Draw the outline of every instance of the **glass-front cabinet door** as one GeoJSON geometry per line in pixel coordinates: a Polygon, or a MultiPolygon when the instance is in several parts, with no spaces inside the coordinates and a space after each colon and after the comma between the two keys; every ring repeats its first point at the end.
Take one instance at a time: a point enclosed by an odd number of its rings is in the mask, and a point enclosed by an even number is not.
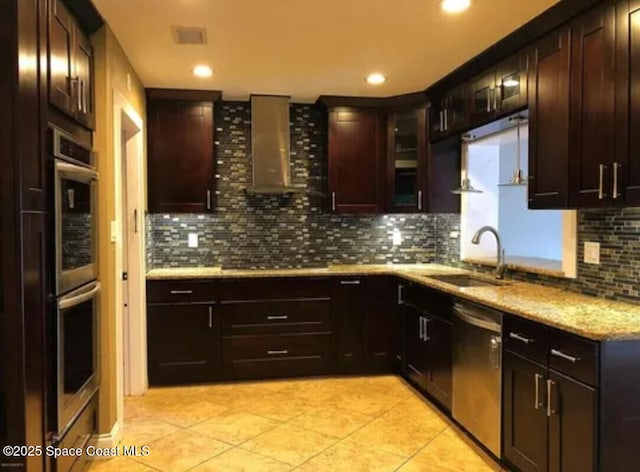
{"type": "Polygon", "coordinates": [[[497,110],[499,114],[527,106],[528,74],[528,58],[527,54],[523,53],[515,56],[503,62],[499,67],[497,71],[497,89],[498,91],[497,110]]]}
{"type": "Polygon", "coordinates": [[[389,195],[388,201],[391,212],[408,213],[425,211],[426,198],[424,184],[426,180],[426,108],[422,107],[416,109],[396,111],[391,113],[388,121],[389,125],[388,181],[389,195]]]}

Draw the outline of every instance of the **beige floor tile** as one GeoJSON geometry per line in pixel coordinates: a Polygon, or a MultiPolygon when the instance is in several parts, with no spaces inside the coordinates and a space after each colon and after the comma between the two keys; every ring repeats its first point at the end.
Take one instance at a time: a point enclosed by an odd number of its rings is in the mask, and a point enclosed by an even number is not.
{"type": "Polygon", "coordinates": [[[337,439],[315,432],[286,424],[275,428],[256,437],[242,444],[242,448],[252,451],[290,465],[296,466],[301,464],[313,456],[321,452],[325,449],[336,443],[337,439]]]}
{"type": "Polygon", "coordinates": [[[229,449],[231,446],[227,444],[205,436],[194,433],[188,430],[181,430],[177,432],[153,442],[150,446],[151,453],[148,457],[140,458],[140,462],[160,470],[167,472],[181,472],[193,467],[229,449]]]}
{"type": "Polygon", "coordinates": [[[453,428],[448,428],[431,442],[417,454],[412,459],[418,462],[428,464],[439,467],[444,470],[451,471],[462,470],[472,472],[488,472],[501,470],[499,466],[467,438],[453,428]]]}
{"type": "Polygon", "coordinates": [[[181,429],[177,426],[152,418],[141,418],[137,419],[125,420],[123,430],[123,444],[128,445],[142,446],[147,445],[160,438],[175,433],[181,429]]]}
{"type": "Polygon", "coordinates": [[[203,434],[222,441],[237,445],[262,433],[279,425],[280,423],[274,420],[250,413],[237,410],[231,410],[213,416],[207,420],[191,427],[190,430],[200,434],[203,434]]]}
{"type": "Polygon", "coordinates": [[[331,400],[352,390],[350,386],[338,381],[334,379],[308,379],[304,380],[300,380],[287,386],[278,393],[297,397],[315,403],[323,403],[331,400]]]}
{"type": "Polygon", "coordinates": [[[130,459],[122,457],[118,457],[112,459],[106,460],[92,461],[88,462],[85,471],[90,472],[153,472],[154,470],[140,463],[130,459]]]}
{"type": "Polygon", "coordinates": [[[391,396],[381,393],[369,392],[362,390],[353,391],[337,396],[328,402],[332,405],[349,411],[353,411],[372,416],[378,416],[389,410],[398,404],[402,399],[396,396],[391,396]]]}
{"type": "Polygon", "coordinates": [[[449,426],[438,417],[434,415],[429,421],[413,420],[401,421],[395,418],[380,417],[357,431],[345,439],[345,443],[354,446],[359,445],[370,449],[379,450],[398,455],[407,458],[413,455],[449,426]]]}
{"type": "Polygon", "coordinates": [[[257,396],[251,401],[242,404],[238,409],[279,421],[285,422],[292,418],[299,416],[313,409],[315,404],[303,399],[296,397],[279,393],[262,396],[257,396]]]}
{"type": "Polygon", "coordinates": [[[201,422],[215,415],[223,412],[229,409],[229,407],[206,401],[198,401],[190,398],[190,400],[173,403],[165,405],[164,408],[154,411],[154,417],[162,421],[182,427],[187,427],[201,422]]]}
{"type": "Polygon", "coordinates": [[[320,406],[308,412],[289,421],[288,424],[308,429],[331,436],[339,438],[343,438],[370,422],[374,419],[374,417],[329,406],[320,406]]]}
{"type": "Polygon", "coordinates": [[[293,468],[288,465],[267,457],[245,450],[239,448],[235,448],[221,454],[206,462],[194,468],[189,472],[285,472],[289,471],[293,468]]]}
{"type": "Polygon", "coordinates": [[[387,453],[363,448],[352,447],[339,443],[311,459],[296,470],[302,472],[390,472],[396,470],[406,459],[402,457],[387,453]]]}

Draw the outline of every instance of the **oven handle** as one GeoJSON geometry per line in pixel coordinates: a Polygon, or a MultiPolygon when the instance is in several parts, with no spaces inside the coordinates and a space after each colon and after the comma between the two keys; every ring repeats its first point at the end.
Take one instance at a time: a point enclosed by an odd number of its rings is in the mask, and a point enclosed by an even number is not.
{"type": "Polygon", "coordinates": [[[88,182],[98,180],[98,173],[91,169],[63,162],[56,162],[56,171],[60,174],[67,176],[74,177],[74,176],[79,177],[88,182]]]}
{"type": "Polygon", "coordinates": [[[100,282],[95,282],[94,286],[88,291],[82,293],[78,295],[68,297],[63,299],[59,301],[59,310],[67,309],[76,306],[89,300],[95,296],[100,291],[101,287],[100,282]]]}

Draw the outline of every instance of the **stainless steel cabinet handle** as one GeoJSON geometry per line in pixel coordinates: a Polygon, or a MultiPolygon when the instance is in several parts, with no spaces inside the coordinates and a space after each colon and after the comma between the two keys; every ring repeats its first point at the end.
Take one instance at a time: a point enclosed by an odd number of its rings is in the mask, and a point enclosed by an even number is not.
{"type": "Polygon", "coordinates": [[[431,320],[430,321],[427,317],[423,318],[424,328],[424,341],[428,341],[431,339],[429,335],[429,324],[431,320]]]}
{"type": "Polygon", "coordinates": [[[440,123],[439,127],[439,131],[442,132],[444,131],[444,114],[443,110],[440,110],[439,115],[440,123]]]}
{"type": "Polygon", "coordinates": [[[211,329],[213,326],[213,308],[211,307],[210,306],[208,310],[209,318],[209,328],[211,329]]]}
{"type": "Polygon", "coordinates": [[[493,90],[494,101],[493,102],[493,109],[494,111],[498,109],[498,94],[501,89],[500,87],[496,86],[493,90]]]}
{"type": "Polygon", "coordinates": [[[423,193],[420,189],[417,194],[417,195],[418,202],[417,207],[420,212],[422,209],[422,195],[423,193]]]}
{"type": "Polygon", "coordinates": [[[403,292],[404,286],[402,285],[398,285],[398,296],[397,294],[398,300],[398,305],[402,305],[403,303],[403,292]]]}
{"type": "Polygon", "coordinates": [[[207,190],[207,209],[210,210],[211,210],[211,191],[209,190],[207,190]]]}
{"type": "Polygon", "coordinates": [[[448,109],[445,108],[444,113],[444,130],[447,131],[448,129],[448,109]]]}
{"type": "Polygon", "coordinates": [[[336,193],[334,192],[331,193],[332,203],[332,211],[336,211],[336,193]]]}
{"type": "Polygon", "coordinates": [[[620,166],[616,161],[613,165],[613,192],[612,196],[614,200],[621,196],[618,192],[618,170],[620,166]]]}
{"type": "Polygon", "coordinates": [[[598,197],[600,200],[604,199],[604,192],[603,185],[604,173],[605,165],[600,163],[599,168],[599,182],[598,197]]]}
{"type": "Polygon", "coordinates": [[[517,340],[524,343],[524,344],[528,344],[533,343],[533,340],[525,337],[513,332],[510,332],[509,335],[510,338],[513,339],[517,340]]]}
{"type": "Polygon", "coordinates": [[[267,320],[287,320],[288,318],[287,314],[282,316],[267,316],[267,320]]]}
{"type": "Polygon", "coordinates": [[[360,285],[361,281],[359,280],[344,280],[339,282],[342,285],[360,285]]]}
{"type": "Polygon", "coordinates": [[[79,76],[72,80],[74,80],[76,84],[76,89],[77,99],[76,99],[78,111],[81,112],[82,110],[82,102],[81,85],[81,81],[79,77],[79,76]]]}
{"type": "Polygon", "coordinates": [[[87,112],[87,97],[86,82],[83,80],[81,80],[81,84],[82,104],[82,112],[86,114],[87,112]]]}
{"type": "Polygon", "coordinates": [[[424,340],[424,330],[423,317],[419,317],[418,321],[419,325],[419,338],[420,340],[424,340]]]}
{"type": "Polygon", "coordinates": [[[490,358],[492,367],[498,371],[501,367],[501,340],[500,336],[492,336],[490,343],[490,358]]]}
{"type": "Polygon", "coordinates": [[[542,376],[541,375],[536,373],[534,376],[535,394],[534,407],[536,410],[539,409],[540,404],[539,403],[539,380],[540,380],[542,376]]]}
{"type": "Polygon", "coordinates": [[[191,294],[194,292],[191,290],[171,290],[170,294],[191,294]]]}
{"type": "Polygon", "coordinates": [[[551,354],[554,356],[564,359],[573,363],[579,362],[580,358],[571,356],[564,353],[560,351],[555,349],[551,349],[551,354]]]}
{"type": "Polygon", "coordinates": [[[271,350],[267,351],[268,355],[284,355],[288,354],[288,350],[271,350]]]}
{"type": "Polygon", "coordinates": [[[488,113],[492,111],[492,103],[491,98],[492,94],[492,90],[490,87],[487,92],[487,108],[486,110],[488,113]]]}
{"type": "Polygon", "coordinates": [[[547,417],[551,417],[553,413],[555,413],[552,408],[552,388],[554,384],[553,380],[547,379],[547,417]]]}

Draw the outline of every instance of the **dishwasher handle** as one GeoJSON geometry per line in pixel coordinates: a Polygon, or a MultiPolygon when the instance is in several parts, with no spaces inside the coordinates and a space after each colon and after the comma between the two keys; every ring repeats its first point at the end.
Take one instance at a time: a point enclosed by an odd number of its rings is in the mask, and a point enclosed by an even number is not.
{"type": "Polygon", "coordinates": [[[454,304],[454,308],[453,311],[455,316],[464,322],[473,326],[500,334],[501,332],[501,324],[489,318],[484,316],[479,312],[468,308],[458,304],[454,304]]]}

